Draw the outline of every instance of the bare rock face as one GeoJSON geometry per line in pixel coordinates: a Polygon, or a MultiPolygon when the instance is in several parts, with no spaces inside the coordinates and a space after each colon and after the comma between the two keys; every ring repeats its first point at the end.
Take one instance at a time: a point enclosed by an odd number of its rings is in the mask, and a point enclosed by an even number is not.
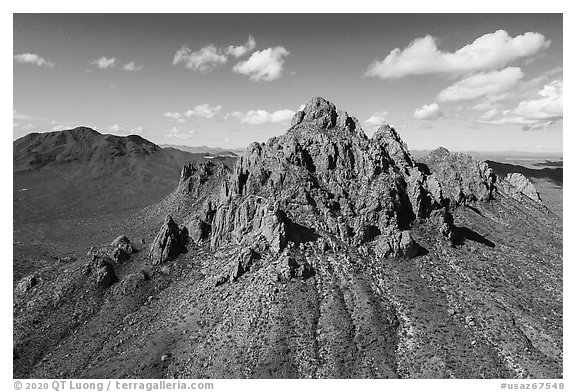
{"type": "Polygon", "coordinates": [[[530,180],[520,173],[508,173],[504,179],[504,181],[508,182],[511,186],[505,186],[505,185],[501,187],[505,192],[512,196],[517,196],[518,194],[522,194],[533,200],[539,204],[543,204],[539,194],[534,186],[530,180]]]}
{"type": "Polygon", "coordinates": [[[441,186],[443,195],[448,198],[453,205],[459,205],[479,201],[486,201],[494,199],[496,176],[488,165],[484,162],[475,160],[472,156],[461,152],[451,153],[446,149],[441,147],[432,152],[421,160],[428,170],[434,173],[435,178],[441,186]]]}
{"type": "Polygon", "coordinates": [[[186,247],[188,240],[188,231],[186,227],[178,227],[178,226],[169,214],[165,220],[165,221],[155,239],[151,245],[149,256],[152,260],[153,264],[157,265],[172,259],[182,253],[186,253],[186,247]]]}
{"type": "Polygon", "coordinates": [[[189,163],[182,168],[180,177],[179,184],[181,184],[187,180],[193,173],[194,172],[194,168],[192,164],[189,163]]]}

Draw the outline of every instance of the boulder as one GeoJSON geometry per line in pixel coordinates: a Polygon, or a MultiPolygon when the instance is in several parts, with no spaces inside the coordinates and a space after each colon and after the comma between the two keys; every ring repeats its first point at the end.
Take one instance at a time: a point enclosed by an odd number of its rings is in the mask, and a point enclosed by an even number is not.
{"type": "Polygon", "coordinates": [[[165,217],[165,221],[150,247],[149,256],[151,258],[154,265],[163,263],[176,257],[180,254],[186,252],[186,247],[188,240],[188,231],[186,227],[178,227],[170,215],[165,217]]]}
{"type": "Polygon", "coordinates": [[[106,289],[118,281],[118,279],[116,275],[113,261],[107,257],[94,254],[90,260],[84,265],[83,271],[85,275],[88,275],[95,286],[100,289],[106,289]]]}
{"type": "Polygon", "coordinates": [[[198,218],[194,218],[186,225],[189,235],[190,239],[197,244],[201,243],[210,238],[211,226],[206,222],[202,219],[198,218]]]}
{"type": "Polygon", "coordinates": [[[249,271],[253,264],[255,260],[259,259],[262,256],[250,248],[244,248],[241,252],[233,261],[231,267],[229,280],[234,282],[238,280],[242,275],[249,271]]]}
{"type": "Polygon", "coordinates": [[[26,293],[39,283],[39,279],[34,275],[30,275],[21,279],[17,285],[17,291],[22,294],[26,293]]]}
{"type": "Polygon", "coordinates": [[[542,201],[538,192],[531,181],[521,173],[508,173],[504,179],[507,182],[512,186],[510,187],[503,187],[505,192],[512,196],[518,196],[518,194],[522,194],[533,200],[539,204],[542,204],[542,201]]]}
{"type": "Polygon", "coordinates": [[[130,241],[126,236],[122,235],[116,238],[110,245],[113,249],[120,249],[124,250],[127,254],[131,254],[136,253],[136,250],[132,245],[130,241]]]}

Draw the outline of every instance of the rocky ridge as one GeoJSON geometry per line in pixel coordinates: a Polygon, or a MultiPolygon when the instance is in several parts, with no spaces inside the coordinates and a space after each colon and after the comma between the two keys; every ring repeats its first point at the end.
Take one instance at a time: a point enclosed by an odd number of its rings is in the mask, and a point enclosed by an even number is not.
{"type": "MultiPolygon", "coordinates": [[[[184,166],[177,189],[161,202],[144,210],[137,219],[161,228],[147,252],[134,253],[129,260],[116,264],[112,258],[73,262],[65,267],[74,273],[57,275],[74,295],[57,299],[68,307],[53,308],[55,299],[48,295],[45,301],[29,300],[57,285],[45,274],[22,280],[15,312],[15,356],[20,366],[17,374],[39,378],[56,375],[73,377],[212,378],[465,378],[562,377],[562,345],[561,234],[556,217],[523,195],[514,198],[506,189],[511,183],[495,176],[489,167],[469,156],[440,148],[417,162],[394,128],[383,126],[369,139],[356,119],[322,98],[314,98],[295,115],[289,131],[264,143],[252,143],[233,168],[211,163],[184,166]],[[56,314],[79,314],[63,331],[54,331],[47,344],[41,335],[26,335],[30,325],[42,324],[43,307],[49,308],[52,325],[56,314]],[[85,303],[91,303],[90,310],[80,312],[85,303]]],[[[120,236],[109,247],[127,247],[120,236]]]]}

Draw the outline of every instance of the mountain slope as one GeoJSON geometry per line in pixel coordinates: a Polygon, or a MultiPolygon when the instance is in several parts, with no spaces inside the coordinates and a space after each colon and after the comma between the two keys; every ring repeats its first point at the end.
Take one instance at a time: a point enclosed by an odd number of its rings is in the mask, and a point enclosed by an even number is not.
{"type": "MultiPolygon", "coordinates": [[[[201,155],[196,155],[170,148],[163,149],[138,135],[122,137],[111,135],[103,135],[90,128],[81,127],[70,130],[27,135],[13,142],[14,198],[14,218],[17,223],[41,221],[98,214],[129,209],[138,209],[150,204],[165,196],[177,185],[179,168],[191,161],[195,163],[207,160],[201,155]]],[[[217,158],[233,162],[235,158],[217,158]]]]}
{"type": "Polygon", "coordinates": [[[176,190],[153,207],[145,209],[126,225],[135,233],[147,233],[151,222],[159,229],[161,212],[172,213],[180,227],[167,219],[154,241],[122,263],[101,262],[98,255],[37,273],[36,281],[23,280],[16,291],[14,313],[15,377],[260,378],[557,378],[562,377],[562,238],[559,218],[494,174],[488,165],[467,155],[440,149],[416,162],[395,130],[385,125],[368,139],[355,119],[322,98],[315,98],[296,114],[286,134],[250,146],[231,170],[213,163],[184,168],[176,190]],[[170,256],[168,261],[156,259],[157,249],[170,256]],[[188,239],[187,253],[174,246],[188,239]]]}

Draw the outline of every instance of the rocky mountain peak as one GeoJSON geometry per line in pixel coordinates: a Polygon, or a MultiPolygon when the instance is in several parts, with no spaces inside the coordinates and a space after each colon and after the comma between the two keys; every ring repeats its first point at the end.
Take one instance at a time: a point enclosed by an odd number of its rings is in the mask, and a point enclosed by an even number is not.
{"type": "Polygon", "coordinates": [[[331,129],[338,128],[344,130],[353,131],[355,130],[360,131],[361,127],[357,119],[349,116],[346,112],[337,109],[334,104],[321,97],[314,97],[304,107],[294,115],[291,124],[293,128],[300,129],[304,127],[309,129],[317,127],[321,129],[331,129]]]}
{"type": "MultiPolygon", "coordinates": [[[[277,253],[291,244],[305,244],[314,242],[321,238],[334,249],[340,246],[362,246],[365,251],[384,256],[390,255],[412,257],[418,254],[419,247],[411,237],[410,229],[416,220],[427,218],[434,209],[439,209],[439,228],[449,238],[452,222],[443,208],[441,185],[433,178],[429,181],[416,165],[400,135],[390,126],[382,126],[370,140],[362,130],[358,121],[323,98],[313,98],[294,118],[292,127],[285,134],[262,143],[252,143],[238,161],[233,171],[222,184],[218,200],[211,199],[198,214],[203,222],[210,227],[210,240],[213,248],[228,244],[259,244],[277,253]]],[[[191,176],[190,168],[184,168],[183,177],[191,176]]],[[[199,221],[196,216],[191,222],[199,221]]]]}

